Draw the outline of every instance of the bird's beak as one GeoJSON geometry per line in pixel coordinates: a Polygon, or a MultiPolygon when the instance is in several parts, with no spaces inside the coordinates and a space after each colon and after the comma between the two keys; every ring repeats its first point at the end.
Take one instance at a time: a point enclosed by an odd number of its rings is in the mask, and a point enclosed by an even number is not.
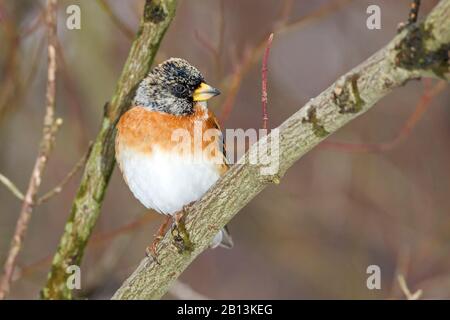
{"type": "Polygon", "coordinates": [[[219,90],[206,84],[207,83],[202,82],[198,88],[193,92],[193,100],[196,101],[205,101],[211,98],[220,94],[219,90]]]}

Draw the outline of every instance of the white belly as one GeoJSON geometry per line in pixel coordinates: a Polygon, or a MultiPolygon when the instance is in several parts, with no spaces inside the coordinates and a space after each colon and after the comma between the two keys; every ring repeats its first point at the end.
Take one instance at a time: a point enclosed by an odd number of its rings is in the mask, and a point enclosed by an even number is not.
{"type": "Polygon", "coordinates": [[[127,149],[121,151],[118,159],[124,176],[130,189],[134,195],[145,207],[154,209],[163,214],[173,214],[181,210],[183,206],[199,199],[220,177],[217,167],[214,163],[186,161],[178,155],[154,149],[151,155],[148,155],[127,149]]]}

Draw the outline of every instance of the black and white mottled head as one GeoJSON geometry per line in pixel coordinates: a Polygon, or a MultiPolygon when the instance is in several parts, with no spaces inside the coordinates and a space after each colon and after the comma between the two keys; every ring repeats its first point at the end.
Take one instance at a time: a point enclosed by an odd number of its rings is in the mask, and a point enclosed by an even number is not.
{"type": "Polygon", "coordinates": [[[192,113],[194,108],[195,101],[205,101],[214,96],[220,93],[218,90],[206,84],[202,75],[197,69],[184,60],[179,58],[170,58],[157,66],[142,80],[137,89],[133,102],[134,105],[147,107],[153,110],[178,115],[187,115],[192,113]]]}

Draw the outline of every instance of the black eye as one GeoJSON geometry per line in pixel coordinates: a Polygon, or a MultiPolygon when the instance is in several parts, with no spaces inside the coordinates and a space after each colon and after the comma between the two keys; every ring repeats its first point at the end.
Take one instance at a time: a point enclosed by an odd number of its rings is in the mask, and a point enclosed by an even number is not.
{"type": "Polygon", "coordinates": [[[175,95],[180,97],[181,96],[185,95],[186,94],[188,90],[187,89],[184,85],[178,84],[173,87],[173,91],[175,95]]]}

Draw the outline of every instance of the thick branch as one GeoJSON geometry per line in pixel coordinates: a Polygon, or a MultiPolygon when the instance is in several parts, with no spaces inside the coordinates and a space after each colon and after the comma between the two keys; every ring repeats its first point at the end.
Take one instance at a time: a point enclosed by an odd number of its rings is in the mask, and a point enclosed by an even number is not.
{"type": "Polygon", "coordinates": [[[198,254],[205,250],[217,231],[222,227],[243,207],[256,195],[272,182],[276,183],[291,165],[329,135],[368,110],[377,102],[396,88],[403,85],[408,81],[424,75],[440,76],[449,72],[448,51],[450,44],[450,0],[444,0],[433,10],[424,23],[407,27],[386,46],[363,63],[346,74],[289,118],[278,129],[280,142],[273,148],[269,145],[277,139],[277,129],[251,147],[247,155],[231,168],[228,172],[203,198],[187,210],[186,226],[194,247],[192,252],[179,254],[171,243],[170,233],[161,241],[158,250],[159,265],[148,258],[143,259],[137,269],[123,284],[114,295],[112,299],[158,299],[164,295],[173,281],[182,273],[198,254]],[[279,152],[279,170],[276,176],[263,176],[260,171],[266,159],[259,158],[259,164],[253,165],[248,163],[247,159],[266,147],[273,152],[279,152]]]}
{"type": "Polygon", "coordinates": [[[71,265],[80,264],[83,254],[86,245],[99,214],[102,201],[115,163],[114,152],[115,125],[121,114],[125,112],[130,103],[135,87],[148,72],[158,49],[160,42],[175,14],[177,0],[147,0],[144,8],[144,12],[136,38],[133,43],[112,100],[105,105],[104,115],[100,131],[97,136],[86,164],[81,183],[74,201],[71,214],[67,223],[57,251],[54,257],[46,286],[42,291],[42,297],[46,299],[71,299],[71,292],[66,286],[67,277],[66,268],[71,265]]]}

